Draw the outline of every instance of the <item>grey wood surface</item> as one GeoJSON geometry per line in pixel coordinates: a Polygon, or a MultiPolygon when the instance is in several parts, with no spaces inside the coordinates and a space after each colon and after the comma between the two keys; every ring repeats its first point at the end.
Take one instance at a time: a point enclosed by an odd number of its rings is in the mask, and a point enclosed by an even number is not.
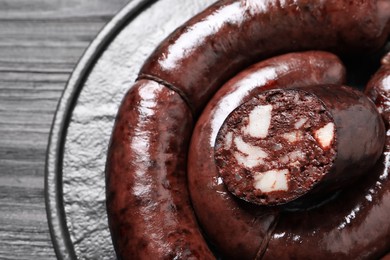
{"type": "Polygon", "coordinates": [[[51,124],[61,94],[72,71],[78,60],[99,31],[128,0],[0,0],[0,259],[55,259],[55,254],[52,246],[46,217],[44,193],[44,173],[45,157],[51,124]]]}

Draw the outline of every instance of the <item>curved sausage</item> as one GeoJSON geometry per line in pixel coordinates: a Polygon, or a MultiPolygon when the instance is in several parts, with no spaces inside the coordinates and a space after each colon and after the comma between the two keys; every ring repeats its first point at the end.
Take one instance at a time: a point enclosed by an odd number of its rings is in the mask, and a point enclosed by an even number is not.
{"type": "Polygon", "coordinates": [[[207,101],[222,83],[239,71],[242,67],[252,63],[257,59],[294,50],[302,50],[316,48],[333,50],[343,52],[368,52],[376,49],[383,44],[387,36],[389,19],[389,0],[356,1],[342,0],[315,1],[301,0],[269,0],[265,1],[247,0],[222,0],[195,17],[178,29],[161,44],[144,65],[137,81],[125,98],[118,113],[107,160],[107,206],[111,230],[118,256],[124,258],[134,257],[147,259],[154,258],[173,258],[177,257],[209,259],[213,257],[207,248],[197,228],[186,193],[185,174],[185,160],[188,139],[191,134],[191,112],[196,116],[207,101]],[[186,213],[179,217],[181,211],[186,213]]]}
{"type": "MultiPolygon", "coordinates": [[[[390,249],[390,177],[389,173],[390,161],[390,137],[388,131],[386,135],[385,146],[382,157],[368,175],[350,188],[345,190],[335,199],[330,203],[309,211],[293,212],[285,212],[280,215],[278,224],[269,242],[263,259],[310,259],[314,258],[329,259],[377,259],[384,255],[390,249]],[[283,246],[283,250],[278,249],[283,246]]],[[[365,92],[375,103],[384,119],[387,130],[389,129],[389,117],[388,117],[390,92],[390,67],[385,63],[378,72],[367,85],[365,92]]]]}
{"type": "Polygon", "coordinates": [[[359,0],[355,1],[343,0],[312,1],[306,0],[222,0],[213,5],[181,26],[166,39],[160,45],[148,59],[141,70],[139,77],[152,79],[165,84],[179,93],[189,104],[193,111],[198,114],[213,94],[220,86],[244,67],[262,59],[279,54],[288,52],[314,49],[319,50],[328,50],[338,53],[360,54],[370,52],[382,46],[387,38],[390,28],[390,5],[389,0],[359,0]]]}
{"type": "Polygon", "coordinates": [[[272,58],[259,63],[240,73],[221,88],[208,104],[198,120],[194,130],[189,151],[188,168],[189,187],[194,209],[201,225],[210,239],[227,259],[253,259],[257,256],[261,256],[267,245],[268,238],[271,234],[279,214],[279,209],[270,207],[258,207],[236,199],[228,192],[219,176],[214,159],[214,146],[217,134],[226,117],[238,106],[262,91],[274,88],[296,87],[307,86],[315,84],[342,84],[345,78],[345,70],[338,58],[332,54],[323,52],[307,52],[305,53],[294,53],[272,58]]]}
{"type": "Polygon", "coordinates": [[[311,202],[316,197],[325,197],[357,180],[375,165],[382,153],[385,136],[384,124],[373,102],[361,92],[350,87],[338,85],[321,85],[294,88],[270,90],[257,95],[231,112],[220,129],[215,144],[215,159],[219,174],[229,191],[239,198],[258,205],[276,205],[285,204],[297,199],[310,198],[311,202]]]}
{"type": "Polygon", "coordinates": [[[106,168],[107,176],[107,207],[110,228],[118,258],[123,259],[214,259],[205,242],[200,232],[190,204],[186,180],[186,166],[187,148],[193,123],[190,111],[178,94],[155,82],[146,80],[139,80],[126,95],[119,109],[109,149],[106,168]]]}

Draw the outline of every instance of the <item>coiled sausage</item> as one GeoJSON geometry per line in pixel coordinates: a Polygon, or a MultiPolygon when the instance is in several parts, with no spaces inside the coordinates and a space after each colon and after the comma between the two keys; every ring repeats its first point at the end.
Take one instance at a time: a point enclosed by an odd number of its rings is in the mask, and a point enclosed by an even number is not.
{"type": "Polygon", "coordinates": [[[107,206],[111,232],[118,257],[146,259],[155,258],[213,258],[199,232],[190,208],[190,204],[186,193],[185,174],[185,159],[188,147],[188,139],[192,131],[191,112],[195,118],[220,85],[243,68],[256,60],[295,50],[322,49],[345,53],[369,52],[382,46],[388,34],[390,11],[389,0],[356,1],[338,0],[319,1],[295,0],[269,0],[265,1],[253,0],[221,0],[179,28],[161,44],[145,63],[140,73],[138,80],[124,99],[118,114],[114,128],[107,161],[107,206]],[[185,213],[182,218],[178,213],[182,208],[185,213]],[[178,190],[172,188],[172,183],[177,183],[178,190]]]}
{"type": "Polygon", "coordinates": [[[292,53],[272,58],[259,63],[243,71],[224,85],[210,101],[199,118],[194,129],[189,151],[188,168],[189,187],[194,208],[201,225],[210,239],[227,259],[253,259],[257,256],[261,256],[265,249],[269,238],[277,221],[279,214],[279,209],[270,207],[258,207],[235,198],[232,194],[228,192],[219,176],[214,159],[214,146],[217,134],[225,119],[234,109],[254,96],[263,91],[275,88],[297,87],[308,86],[316,84],[342,84],[345,79],[345,70],[340,60],[333,54],[317,51],[319,52],[292,53]]]}

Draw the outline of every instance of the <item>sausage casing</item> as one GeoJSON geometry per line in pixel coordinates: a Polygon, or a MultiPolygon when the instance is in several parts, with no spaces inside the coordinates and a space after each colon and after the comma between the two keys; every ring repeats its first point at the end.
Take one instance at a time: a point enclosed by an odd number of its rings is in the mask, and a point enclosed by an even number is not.
{"type": "Polygon", "coordinates": [[[110,228],[118,258],[124,259],[173,259],[177,258],[214,259],[201,234],[190,205],[187,185],[186,168],[187,149],[193,123],[191,113],[178,94],[154,81],[142,80],[136,83],[125,96],[118,113],[109,149],[106,171],[107,175],[107,208],[110,228]]]}
{"type": "Polygon", "coordinates": [[[309,259],[313,258],[320,259],[378,259],[389,251],[390,243],[390,177],[389,173],[390,161],[390,144],[388,111],[390,111],[388,100],[390,96],[390,81],[386,80],[390,77],[390,67],[384,64],[367,85],[365,91],[366,95],[373,100],[382,116],[387,129],[384,150],[381,157],[375,166],[371,169],[369,174],[351,187],[343,191],[332,201],[322,206],[308,211],[294,212],[285,212],[280,215],[278,224],[269,242],[264,259],[288,259],[293,258],[302,259],[309,259]],[[277,250],[282,246],[284,250],[277,250]]]}
{"type": "Polygon", "coordinates": [[[227,259],[251,259],[261,255],[267,245],[267,241],[278,218],[279,209],[263,207],[258,208],[236,199],[228,192],[219,176],[214,159],[214,145],[218,131],[227,115],[235,108],[252,96],[267,89],[286,87],[296,87],[321,83],[328,84],[342,84],[345,78],[345,70],[339,59],[333,54],[322,52],[305,52],[288,54],[272,58],[259,63],[243,71],[221,88],[205,108],[194,129],[189,152],[188,166],[189,184],[190,192],[194,208],[201,225],[210,239],[227,259]]]}
{"type": "Polygon", "coordinates": [[[253,0],[222,0],[191,19],[175,31],[163,42],[159,46],[146,62],[140,72],[140,78],[151,78],[165,83],[180,93],[197,114],[220,86],[244,67],[262,59],[286,52],[308,50],[328,50],[338,53],[360,54],[375,50],[382,46],[387,38],[389,27],[390,9],[388,0],[353,1],[345,0],[310,1],[306,0],[269,0],[265,1],[253,0]]]}

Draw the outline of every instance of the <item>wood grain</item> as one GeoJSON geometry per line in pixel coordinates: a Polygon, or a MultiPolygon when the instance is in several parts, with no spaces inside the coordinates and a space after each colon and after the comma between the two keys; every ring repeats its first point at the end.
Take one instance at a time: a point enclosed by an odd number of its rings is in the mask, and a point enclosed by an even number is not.
{"type": "Polygon", "coordinates": [[[54,259],[55,255],[51,242],[46,217],[44,198],[44,168],[47,144],[52,120],[60,97],[72,70],[83,53],[99,31],[127,1],[119,0],[0,0],[0,259],[54,259]]]}

